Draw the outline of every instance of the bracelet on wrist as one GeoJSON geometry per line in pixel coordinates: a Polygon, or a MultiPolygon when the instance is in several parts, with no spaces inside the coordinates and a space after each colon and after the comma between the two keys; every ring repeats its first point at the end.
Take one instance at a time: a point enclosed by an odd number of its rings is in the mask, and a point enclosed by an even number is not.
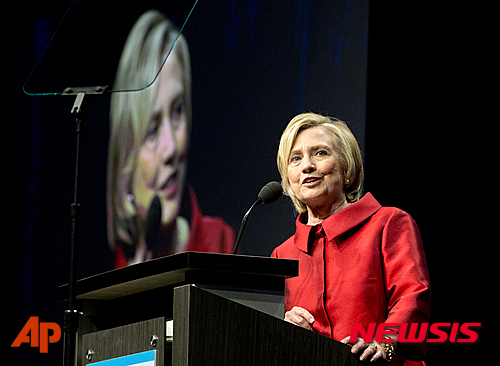
{"type": "MultiPolygon", "coordinates": [[[[388,364],[392,359],[395,353],[395,345],[394,341],[392,342],[384,342],[380,343],[383,348],[384,348],[386,355],[386,360],[388,364]]],[[[382,338],[387,339],[392,339],[392,338],[385,336],[382,338]]]]}

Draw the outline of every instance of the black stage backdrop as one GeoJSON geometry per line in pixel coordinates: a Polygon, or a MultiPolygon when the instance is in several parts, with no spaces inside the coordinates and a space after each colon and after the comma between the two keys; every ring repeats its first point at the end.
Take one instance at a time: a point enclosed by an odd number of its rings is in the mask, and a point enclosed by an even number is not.
{"type": "MultiPolygon", "coordinates": [[[[486,267],[484,250],[489,243],[484,207],[488,171],[480,170],[477,160],[482,160],[480,124],[473,91],[469,87],[476,70],[464,57],[464,49],[474,49],[477,39],[463,29],[466,10],[416,3],[392,5],[363,1],[222,1],[200,1],[184,31],[190,48],[193,79],[193,123],[187,179],[195,189],[203,214],[221,217],[237,232],[241,219],[263,184],[279,178],[275,160],[280,133],[295,114],[305,111],[323,112],[346,120],[359,141],[364,155],[366,172],[365,191],[371,191],[382,205],[398,207],[412,214],[421,229],[431,277],[432,291],[432,322],[481,322],[480,339],[474,345],[448,344],[430,346],[428,365],[477,363],[485,353],[489,321],[485,288],[486,267]]],[[[74,99],[57,96],[31,97],[24,94],[21,87],[60,20],[60,12],[70,1],[36,6],[24,10],[15,31],[16,81],[14,90],[16,118],[8,135],[8,160],[14,163],[12,185],[7,194],[13,213],[8,227],[7,348],[31,315],[62,325],[63,304],[57,302],[57,286],[69,280],[70,207],[73,193],[75,142],[75,124],[70,112],[74,99]]],[[[105,194],[107,145],[109,136],[109,96],[89,101],[83,141],[81,199],[83,209],[78,279],[111,269],[114,257],[107,244],[105,194]]],[[[251,214],[240,249],[243,254],[268,256],[274,247],[293,234],[295,217],[290,200],[282,198],[272,205],[260,206],[251,214]]],[[[48,355],[26,345],[8,349],[8,365],[52,365],[62,363],[62,341],[49,345],[48,355]]]]}
{"type": "Polygon", "coordinates": [[[468,345],[453,343],[428,345],[428,365],[456,365],[487,364],[490,351],[492,326],[495,322],[491,304],[495,249],[491,226],[496,214],[486,209],[498,202],[487,187],[494,167],[493,158],[498,156],[487,137],[493,126],[493,114],[488,107],[487,87],[493,75],[484,60],[492,44],[487,25],[487,9],[470,3],[457,6],[435,2],[370,2],[370,9],[365,166],[366,170],[365,190],[373,193],[383,205],[396,206],[410,213],[415,219],[421,231],[431,279],[431,322],[459,323],[474,322],[482,324],[477,343],[468,345]]]}

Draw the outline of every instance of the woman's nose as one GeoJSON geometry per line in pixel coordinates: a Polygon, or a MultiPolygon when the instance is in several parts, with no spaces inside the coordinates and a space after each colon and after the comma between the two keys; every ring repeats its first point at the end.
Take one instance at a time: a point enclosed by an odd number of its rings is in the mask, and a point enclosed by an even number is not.
{"type": "Polygon", "coordinates": [[[158,149],[160,158],[163,164],[167,164],[171,163],[175,155],[175,140],[173,130],[170,121],[167,119],[163,121],[159,142],[158,149]]]}
{"type": "Polygon", "coordinates": [[[302,167],[303,172],[307,173],[311,172],[315,170],[315,166],[314,162],[311,157],[305,155],[302,161],[303,164],[302,167]]]}

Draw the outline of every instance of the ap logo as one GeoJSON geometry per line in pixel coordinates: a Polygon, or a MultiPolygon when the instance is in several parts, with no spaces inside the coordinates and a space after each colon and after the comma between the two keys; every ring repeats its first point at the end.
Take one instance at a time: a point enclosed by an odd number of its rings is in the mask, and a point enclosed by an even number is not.
{"type": "Polygon", "coordinates": [[[59,341],[61,337],[61,328],[56,322],[39,322],[39,317],[32,315],[26,323],[10,347],[18,347],[23,343],[30,343],[31,347],[39,347],[39,353],[48,353],[48,343],[55,343],[59,341]],[[49,330],[53,332],[49,336],[49,330]]]}

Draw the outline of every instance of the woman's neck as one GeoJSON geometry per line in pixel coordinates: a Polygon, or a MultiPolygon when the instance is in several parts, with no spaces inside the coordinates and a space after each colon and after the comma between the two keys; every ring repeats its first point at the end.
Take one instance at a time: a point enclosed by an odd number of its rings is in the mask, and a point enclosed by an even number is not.
{"type": "Polygon", "coordinates": [[[307,207],[308,216],[308,220],[307,225],[313,226],[318,224],[329,217],[338,212],[349,205],[347,201],[344,196],[343,200],[336,201],[334,204],[329,207],[325,208],[313,208],[307,207]]]}

